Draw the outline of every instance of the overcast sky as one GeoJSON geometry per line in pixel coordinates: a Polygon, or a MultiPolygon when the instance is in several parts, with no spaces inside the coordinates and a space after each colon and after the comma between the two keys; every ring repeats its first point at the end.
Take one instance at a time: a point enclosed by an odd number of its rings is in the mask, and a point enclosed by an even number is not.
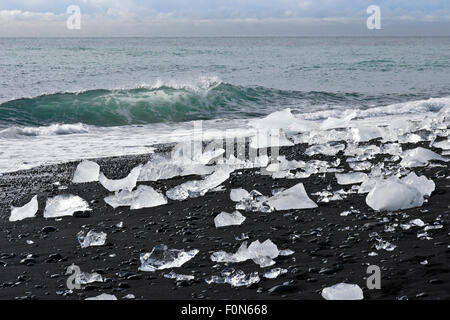
{"type": "Polygon", "coordinates": [[[450,36],[450,0],[221,0],[0,0],[0,36],[216,36],[259,36],[270,35],[283,36],[384,35],[400,36],[405,35],[443,35],[450,36]],[[366,10],[369,5],[378,5],[381,10],[381,30],[368,30],[366,26],[367,15],[366,10]],[[81,30],[68,30],[65,22],[69,16],[66,12],[68,5],[79,5],[81,12],[81,30]]]}

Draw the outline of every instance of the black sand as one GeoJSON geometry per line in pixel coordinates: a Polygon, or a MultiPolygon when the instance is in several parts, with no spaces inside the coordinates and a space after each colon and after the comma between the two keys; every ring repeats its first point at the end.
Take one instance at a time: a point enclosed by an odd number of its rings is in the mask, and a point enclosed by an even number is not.
{"type": "MultiPolygon", "coordinates": [[[[225,191],[208,193],[202,197],[179,202],[172,201],[161,207],[131,211],[125,208],[112,209],[102,199],[109,194],[99,183],[75,185],[69,183],[77,163],[44,167],[0,176],[0,299],[82,299],[104,293],[115,294],[119,299],[132,292],[138,299],[321,299],[320,292],[323,287],[342,282],[356,283],[363,288],[365,299],[450,299],[449,198],[450,186],[448,165],[415,169],[416,175],[424,175],[435,182],[436,190],[422,207],[391,213],[375,212],[365,204],[365,195],[352,195],[341,201],[322,203],[315,209],[268,213],[241,212],[248,219],[240,226],[215,229],[213,219],[221,211],[233,212],[235,204],[229,200],[230,188],[255,189],[268,196],[274,188],[290,187],[302,181],[310,198],[316,201],[317,197],[310,194],[327,189],[328,184],[335,190],[343,188],[337,184],[333,173],[314,175],[307,179],[277,179],[257,174],[258,170],[242,170],[234,172],[229,180],[224,183],[225,191]],[[260,283],[251,287],[232,288],[228,285],[206,284],[204,279],[212,274],[218,274],[225,266],[216,267],[209,257],[212,252],[222,250],[235,253],[241,242],[234,238],[247,233],[250,241],[271,239],[281,249],[290,249],[296,252],[290,256],[277,258],[275,267],[287,268],[290,272],[275,279],[267,280],[263,278],[260,283]],[[199,254],[180,268],[173,269],[177,273],[195,275],[197,281],[180,283],[164,278],[165,270],[152,273],[138,271],[140,253],[147,252],[160,243],[179,249],[195,248],[200,250],[199,254]],[[93,212],[88,217],[65,217],[58,221],[42,218],[46,198],[64,193],[76,194],[92,203],[93,212]],[[81,271],[101,273],[107,282],[89,285],[68,295],[61,294],[67,289],[65,270],[73,263],[81,267],[81,271]],[[385,226],[394,223],[405,223],[417,217],[430,225],[438,219],[444,228],[429,231],[433,239],[421,240],[417,238],[417,226],[406,231],[384,232],[385,226]],[[11,205],[19,206],[29,201],[33,194],[38,194],[39,210],[36,218],[12,223],[8,221],[11,205]],[[75,237],[84,226],[108,233],[107,245],[81,249],[75,237]],[[365,281],[367,265],[381,266],[381,290],[367,290],[365,281]],[[369,234],[375,232],[398,247],[393,251],[379,250],[377,256],[368,256],[369,252],[376,250],[369,234]],[[352,206],[361,212],[344,217],[339,214],[352,206]],[[268,289],[286,282],[290,283],[272,293],[268,289]],[[53,183],[58,181],[69,189],[60,191],[53,183]],[[125,224],[122,230],[114,226],[121,221],[125,224]],[[35,241],[31,246],[26,240],[35,241]],[[32,258],[23,260],[30,253],[32,258]],[[426,259],[428,264],[419,264],[426,259]]],[[[106,176],[116,179],[126,176],[133,167],[148,160],[148,155],[98,160],[106,176]]],[[[148,184],[162,191],[196,177],[191,176],[148,184]]],[[[311,159],[302,155],[306,145],[299,145],[292,148],[283,148],[282,153],[290,159],[311,159]]],[[[246,272],[263,270],[250,260],[233,266],[246,272]]],[[[343,167],[348,171],[344,158],[340,152],[343,167]]],[[[317,156],[312,158],[330,160],[334,158],[317,156]]],[[[374,163],[387,156],[378,156],[374,163]]]]}

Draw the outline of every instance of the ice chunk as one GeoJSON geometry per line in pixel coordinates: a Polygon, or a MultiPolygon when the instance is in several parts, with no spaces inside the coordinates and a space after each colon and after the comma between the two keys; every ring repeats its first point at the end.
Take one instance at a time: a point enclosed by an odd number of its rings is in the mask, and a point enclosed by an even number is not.
{"type": "Polygon", "coordinates": [[[348,127],[351,120],[357,116],[357,112],[350,112],[349,114],[342,118],[338,118],[330,117],[323,121],[319,128],[322,130],[334,129],[341,128],[346,128],[348,127]]]}
{"type": "Polygon", "coordinates": [[[279,268],[273,268],[275,269],[271,269],[271,270],[264,273],[263,276],[268,279],[274,279],[281,275],[286,273],[288,272],[287,269],[279,268]]]}
{"type": "Polygon", "coordinates": [[[147,253],[141,254],[140,258],[141,264],[139,270],[153,272],[157,270],[179,267],[196,256],[199,250],[195,249],[188,251],[181,250],[175,249],[169,249],[165,244],[160,244],[155,246],[151,252],[147,253]]]}
{"type": "Polygon", "coordinates": [[[81,285],[88,284],[96,282],[103,282],[103,279],[101,275],[97,273],[92,273],[82,272],[78,274],[77,274],[75,278],[75,283],[81,285]]]}
{"type": "Polygon", "coordinates": [[[74,174],[72,181],[74,183],[83,183],[94,182],[99,180],[100,170],[100,166],[96,163],[92,161],[87,160],[83,160],[85,161],[80,162],[77,167],[74,174]]]}
{"type": "Polygon", "coordinates": [[[240,225],[247,219],[238,211],[236,211],[232,213],[222,212],[215,217],[214,220],[215,226],[216,228],[229,226],[236,225],[240,225]]]}
{"type": "Polygon", "coordinates": [[[352,127],[351,132],[353,135],[353,140],[356,142],[366,142],[383,136],[383,132],[379,127],[371,126],[373,127],[367,126],[360,126],[362,127],[353,128],[352,127]]]}
{"type": "Polygon", "coordinates": [[[424,175],[419,177],[413,172],[412,172],[405,177],[401,179],[401,181],[415,188],[423,195],[430,196],[431,194],[435,189],[435,183],[431,180],[427,179],[424,175]]]}
{"type": "Polygon", "coordinates": [[[117,297],[114,295],[112,295],[103,293],[99,295],[94,297],[87,298],[84,300],[117,300],[117,297]]]}
{"type": "Polygon", "coordinates": [[[247,243],[248,242],[244,241],[239,248],[236,253],[232,254],[222,251],[214,252],[211,256],[211,260],[215,262],[229,262],[233,263],[242,262],[250,259],[263,268],[275,264],[274,258],[278,257],[279,251],[277,247],[271,240],[268,239],[262,243],[257,240],[253,242],[247,247],[247,243]]]}
{"type": "Polygon", "coordinates": [[[433,145],[435,148],[439,148],[445,150],[450,150],[450,140],[448,139],[449,140],[444,140],[433,144],[433,145]]]}
{"type": "Polygon", "coordinates": [[[189,281],[193,280],[196,278],[192,275],[190,275],[176,274],[175,272],[171,271],[170,273],[166,274],[164,274],[164,277],[168,279],[173,279],[178,282],[189,281]]]}
{"type": "Polygon", "coordinates": [[[294,146],[293,142],[286,138],[285,134],[278,130],[272,130],[270,131],[258,131],[256,136],[250,138],[250,148],[257,149],[267,148],[271,147],[294,146]]]}
{"type": "Polygon", "coordinates": [[[420,219],[415,219],[411,221],[410,220],[410,224],[420,227],[426,226],[425,225],[425,223],[420,219]]]}
{"type": "Polygon", "coordinates": [[[37,195],[35,195],[31,200],[30,202],[21,207],[11,207],[11,214],[9,218],[9,221],[13,222],[14,221],[19,221],[27,218],[31,218],[35,216],[38,210],[38,206],[37,195]]]}
{"type": "Polygon", "coordinates": [[[250,194],[249,193],[249,192],[244,189],[240,188],[236,189],[232,189],[230,193],[230,199],[234,202],[239,202],[246,198],[248,198],[250,194]]]}
{"type": "Polygon", "coordinates": [[[141,185],[134,191],[123,190],[114,194],[116,195],[109,196],[104,199],[105,202],[114,208],[125,206],[130,206],[130,210],[135,210],[137,209],[154,207],[162,205],[167,204],[167,199],[163,194],[156,191],[150,186],[141,185]]]}
{"type": "Polygon", "coordinates": [[[226,166],[218,166],[215,172],[202,180],[189,181],[175,187],[171,189],[166,192],[167,197],[172,200],[184,200],[190,197],[197,197],[202,196],[211,189],[215,188],[228,179],[233,169],[225,165],[226,166]]]}
{"type": "Polygon", "coordinates": [[[389,251],[389,252],[394,250],[397,246],[396,245],[389,242],[385,240],[381,239],[376,239],[377,243],[375,245],[376,250],[384,250],[389,251]]]}
{"type": "Polygon", "coordinates": [[[204,280],[208,284],[214,283],[219,284],[228,284],[234,287],[249,286],[260,282],[260,278],[257,272],[253,272],[246,275],[242,270],[236,270],[232,269],[226,269],[222,271],[221,276],[216,276],[214,275],[204,280]]]}
{"type": "Polygon", "coordinates": [[[421,147],[417,147],[419,148],[407,150],[403,152],[402,157],[403,158],[400,164],[405,167],[418,167],[425,166],[431,160],[437,160],[447,162],[450,160],[428,149],[423,148],[421,147]]]}
{"type": "Polygon", "coordinates": [[[80,244],[81,248],[85,248],[93,246],[101,246],[105,244],[107,236],[107,234],[103,232],[96,232],[92,230],[88,231],[87,233],[83,230],[76,235],[80,244]]]}
{"type": "Polygon", "coordinates": [[[415,188],[401,181],[397,177],[392,177],[388,179],[376,182],[375,186],[369,193],[366,198],[366,204],[373,209],[379,211],[394,211],[402,209],[405,209],[422,206],[424,200],[422,194],[415,188]]]}
{"type": "Polygon", "coordinates": [[[267,204],[277,210],[305,209],[310,208],[316,208],[317,206],[308,196],[302,183],[300,183],[290,188],[277,194],[266,201],[267,204]]]}
{"type": "Polygon", "coordinates": [[[327,143],[329,144],[314,145],[306,149],[305,154],[309,155],[307,156],[312,156],[317,154],[321,154],[329,156],[333,156],[340,152],[341,151],[345,150],[345,145],[343,144],[335,144],[327,143]]]}
{"type": "Polygon", "coordinates": [[[355,184],[360,183],[367,179],[368,178],[367,174],[359,172],[352,172],[354,173],[340,174],[337,173],[335,174],[338,184],[343,185],[355,184]]]}
{"type": "Polygon", "coordinates": [[[236,209],[239,210],[251,211],[268,212],[273,212],[271,211],[275,210],[264,202],[269,198],[267,197],[262,195],[259,191],[255,190],[252,190],[249,194],[249,196],[243,199],[236,205],[236,209]]]}
{"type": "Polygon", "coordinates": [[[48,199],[46,205],[44,212],[44,218],[55,218],[65,216],[72,216],[75,212],[79,212],[90,211],[89,204],[83,199],[81,197],[68,194],[64,195],[60,195],[53,198],[48,199]]]}
{"type": "Polygon", "coordinates": [[[132,191],[135,187],[142,168],[142,165],[139,165],[131,170],[130,174],[126,177],[122,179],[114,180],[109,179],[105,177],[103,173],[100,173],[99,180],[99,181],[107,190],[112,192],[116,191],[125,190],[132,191]]]}
{"type": "Polygon", "coordinates": [[[339,283],[330,287],[324,288],[321,293],[322,297],[327,300],[361,300],[364,298],[362,289],[358,285],[354,284],[339,283]]]}

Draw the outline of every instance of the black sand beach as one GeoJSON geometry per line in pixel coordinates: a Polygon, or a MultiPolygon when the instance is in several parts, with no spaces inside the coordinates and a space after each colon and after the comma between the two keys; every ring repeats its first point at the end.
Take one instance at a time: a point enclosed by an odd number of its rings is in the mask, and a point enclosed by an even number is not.
{"type": "MultiPolygon", "coordinates": [[[[338,186],[333,173],[316,174],[306,179],[275,179],[258,173],[259,169],[236,170],[224,184],[224,191],[208,192],[205,196],[183,201],[171,201],[165,206],[131,211],[126,208],[111,209],[102,199],[110,193],[98,183],[70,184],[77,162],[33,169],[0,176],[0,299],[82,299],[103,293],[114,294],[120,299],[131,293],[138,299],[321,299],[321,288],[343,282],[358,284],[364,290],[364,299],[450,299],[449,201],[450,187],[448,163],[413,169],[417,175],[424,175],[435,182],[437,188],[422,207],[389,213],[373,211],[365,202],[366,194],[351,194],[344,200],[318,203],[319,208],[268,213],[242,212],[247,219],[242,225],[215,229],[213,219],[220,211],[233,212],[236,204],[230,200],[230,189],[241,187],[249,191],[255,189],[268,196],[276,188],[288,188],[302,181],[310,198],[317,202],[318,197],[310,194],[325,190],[330,184],[333,190],[348,189],[352,186],[338,186]],[[244,233],[248,235],[250,241],[271,239],[280,249],[292,249],[295,253],[290,256],[277,258],[274,267],[288,268],[288,273],[274,279],[262,279],[259,283],[250,287],[234,288],[227,284],[206,284],[204,279],[211,275],[218,275],[225,266],[211,261],[209,256],[215,251],[235,252],[242,241],[235,240],[244,233]],[[195,281],[179,282],[162,277],[171,270],[152,272],[139,272],[139,254],[151,251],[156,244],[164,244],[177,249],[200,249],[199,254],[180,268],[173,269],[176,273],[195,275],[195,281]],[[76,194],[89,202],[93,211],[87,216],[64,217],[58,221],[42,218],[46,198],[64,193],[76,194]],[[83,271],[100,273],[106,281],[87,285],[66,295],[66,268],[73,263],[83,271]],[[443,228],[428,231],[433,239],[423,241],[417,237],[418,226],[405,230],[385,231],[385,227],[394,223],[406,223],[417,218],[429,224],[439,221],[443,228]],[[34,194],[38,194],[39,206],[37,217],[17,222],[9,222],[10,205],[19,206],[25,204],[34,194]],[[80,249],[76,235],[84,227],[107,233],[107,245],[80,249]],[[367,265],[381,266],[381,290],[370,290],[366,288],[367,265]],[[394,251],[376,250],[373,237],[368,236],[374,232],[397,246],[394,251]],[[339,215],[352,207],[360,212],[344,216],[339,215]],[[55,182],[68,187],[59,191],[55,182]],[[123,220],[123,229],[114,226],[123,220]],[[371,251],[376,251],[379,255],[369,256],[371,251]],[[32,240],[35,244],[27,244],[26,240],[32,240]]],[[[149,155],[97,160],[106,176],[112,179],[124,178],[136,164],[148,162],[149,155]]],[[[336,157],[315,156],[309,157],[303,154],[306,144],[282,148],[280,153],[291,159],[318,159],[331,161],[341,157],[340,168],[349,169],[341,151],[336,157]]],[[[164,192],[169,188],[198,177],[190,176],[145,184],[164,192]]],[[[245,272],[265,271],[250,260],[230,266],[245,272]]],[[[404,145],[404,149],[420,146],[429,148],[426,144],[404,145]]],[[[376,163],[387,156],[379,155],[371,162],[376,163]]]]}

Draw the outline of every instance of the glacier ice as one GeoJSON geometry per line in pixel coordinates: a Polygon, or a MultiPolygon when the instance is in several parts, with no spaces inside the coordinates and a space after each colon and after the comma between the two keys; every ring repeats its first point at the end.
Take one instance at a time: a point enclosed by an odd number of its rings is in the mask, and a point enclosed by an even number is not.
{"type": "Polygon", "coordinates": [[[153,272],[157,270],[161,270],[171,268],[179,267],[196,256],[199,250],[195,249],[188,251],[181,250],[175,249],[169,249],[165,244],[160,244],[155,246],[150,253],[145,253],[140,255],[141,267],[140,265],[139,270],[153,272]]]}
{"type": "Polygon", "coordinates": [[[85,248],[93,246],[101,246],[105,244],[107,236],[107,234],[103,232],[96,232],[92,230],[91,230],[86,233],[86,232],[87,231],[83,230],[79,232],[78,231],[77,237],[78,241],[80,244],[81,248],[85,248]]]}
{"type": "Polygon", "coordinates": [[[131,170],[128,176],[122,179],[113,180],[106,178],[104,174],[100,172],[99,181],[103,186],[103,187],[109,191],[113,192],[122,190],[127,189],[125,190],[132,191],[136,186],[137,180],[140,174],[143,165],[139,165],[131,170]]]}
{"type": "Polygon", "coordinates": [[[35,195],[31,200],[31,201],[21,207],[11,207],[11,214],[9,218],[9,222],[19,221],[27,218],[31,218],[35,216],[38,210],[38,206],[37,195],[35,195]]]}
{"type": "Polygon", "coordinates": [[[422,194],[415,188],[403,182],[395,176],[388,179],[377,181],[374,188],[367,194],[366,201],[367,205],[373,209],[379,211],[395,211],[401,209],[405,209],[422,206],[424,200],[422,194]]]}
{"type": "Polygon", "coordinates": [[[230,193],[230,199],[234,202],[239,202],[249,197],[249,192],[244,189],[240,188],[236,189],[232,189],[230,193]]]}
{"type": "Polygon", "coordinates": [[[260,149],[272,147],[292,146],[295,144],[288,139],[284,133],[278,130],[263,131],[259,130],[255,136],[251,137],[250,142],[250,148],[256,149],[260,149]]]}
{"type": "Polygon", "coordinates": [[[167,204],[167,199],[162,193],[155,191],[152,187],[144,185],[140,185],[136,190],[132,191],[124,190],[117,192],[113,195],[105,197],[104,201],[112,207],[115,208],[123,206],[130,206],[130,210],[135,210],[137,209],[154,207],[162,205],[167,204]]]}
{"type": "Polygon", "coordinates": [[[215,188],[228,179],[230,175],[234,170],[229,167],[225,165],[226,166],[217,166],[215,172],[201,180],[188,181],[171,189],[166,192],[167,197],[172,200],[184,200],[190,197],[197,197],[202,196],[211,189],[215,188]]]}
{"type": "Polygon", "coordinates": [[[345,150],[345,145],[343,144],[338,144],[326,143],[328,144],[324,144],[314,145],[309,147],[305,150],[305,154],[309,156],[313,156],[319,154],[321,154],[329,156],[333,156],[335,155],[341,151],[345,150]]]}
{"type": "Polygon", "coordinates": [[[192,275],[188,275],[178,274],[173,271],[169,272],[171,273],[165,274],[164,273],[164,277],[168,279],[172,279],[178,282],[186,281],[190,281],[195,279],[196,278],[192,275]]]}
{"type": "Polygon", "coordinates": [[[343,185],[355,184],[360,183],[367,179],[368,178],[367,174],[359,172],[351,172],[353,173],[340,174],[336,173],[335,176],[337,180],[338,184],[343,185]]]}
{"type": "Polygon", "coordinates": [[[437,160],[447,162],[450,160],[428,149],[423,148],[418,146],[418,148],[407,150],[403,152],[402,156],[402,160],[400,164],[405,167],[419,167],[427,165],[430,160],[437,160]]]}
{"type": "Polygon", "coordinates": [[[389,242],[385,240],[381,239],[376,239],[377,242],[376,242],[375,246],[376,250],[385,250],[390,252],[391,251],[395,250],[395,249],[397,246],[396,245],[389,242]]]}
{"type": "Polygon", "coordinates": [[[254,241],[247,247],[247,243],[248,242],[244,241],[239,248],[236,253],[232,254],[222,251],[214,252],[211,256],[211,260],[215,262],[221,262],[236,263],[245,261],[250,259],[261,267],[263,268],[275,264],[274,258],[278,257],[279,251],[276,245],[269,239],[268,239],[261,244],[258,240],[254,241]]]}
{"type": "Polygon", "coordinates": [[[222,212],[215,217],[214,219],[215,227],[217,228],[235,225],[240,225],[247,219],[238,211],[236,211],[232,213],[222,212]]]}
{"type": "Polygon", "coordinates": [[[289,271],[287,269],[281,268],[274,268],[264,273],[263,276],[268,279],[274,279],[283,274],[285,274],[289,271]]]}
{"type": "Polygon", "coordinates": [[[339,283],[330,287],[324,288],[321,293],[322,297],[327,300],[361,300],[364,298],[362,289],[358,285],[354,284],[339,283]]]}
{"type": "Polygon", "coordinates": [[[65,216],[72,216],[76,212],[91,211],[88,203],[83,199],[81,197],[68,194],[60,195],[53,198],[48,198],[44,212],[44,218],[55,218],[65,216]]]}
{"type": "Polygon", "coordinates": [[[439,148],[445,150],[450,150],[450,140],[448,139],[449,140],[445,140],[438,142],[437,142],[432,145],[436,148],[439,148]]]}
{"type": "Polygon", "coordinates": [[[117,300],[117,297],[114,295],[112,295],[103,293],[99,295],[94,297],[87,298],[84,300],[117,300]]]}
{"type": "Polygon", "coordinates": [[[230,269],[226,269],[222,271],[220,276],[213,275],[205,279],[205,282],[208,284],[214,283],[219,284],[228,284],[234,287],[249,286],[260,282],[260,278],[257,272],[253,272],[246,274],[241,270],[235,270],[231,268],[230,269]]]}
{"type": "Polygon", "coordinates": [[[76,284],[85,285],[83,284],[88,284],[96,282],[102,282],[104,281],[102,276],[100,274],[93,272],[95,273],[80,272],[82,273],[76,274],[75,281],[76,284]]]}
{"type": "Polygon", "coordinates": [[[406,176],[401,179],[402,182],[415,188],[423,195],[430,196],[431,194],[435,189],[435,183],[431,180],[428,179],[424,176],[417,176],[413,171],[406,176]]]}
{"type": "Polygon", "coordinates": [[[276,210],[281,210],[301,209],[316,208],[317,206],[308,196],[302,183],[300,183],[286,190],[281,192],[270,198],[265,202],[276,210]]]}
{"type": "Polygon", "coordinates": [[[74,174],[72,181],[74,183],[82,183],[95,182],[99,180],[100,170],[100,166],[95,162],[87,160],[83,160],[85,161],[80,162],[77,167],[74,174]]]}

